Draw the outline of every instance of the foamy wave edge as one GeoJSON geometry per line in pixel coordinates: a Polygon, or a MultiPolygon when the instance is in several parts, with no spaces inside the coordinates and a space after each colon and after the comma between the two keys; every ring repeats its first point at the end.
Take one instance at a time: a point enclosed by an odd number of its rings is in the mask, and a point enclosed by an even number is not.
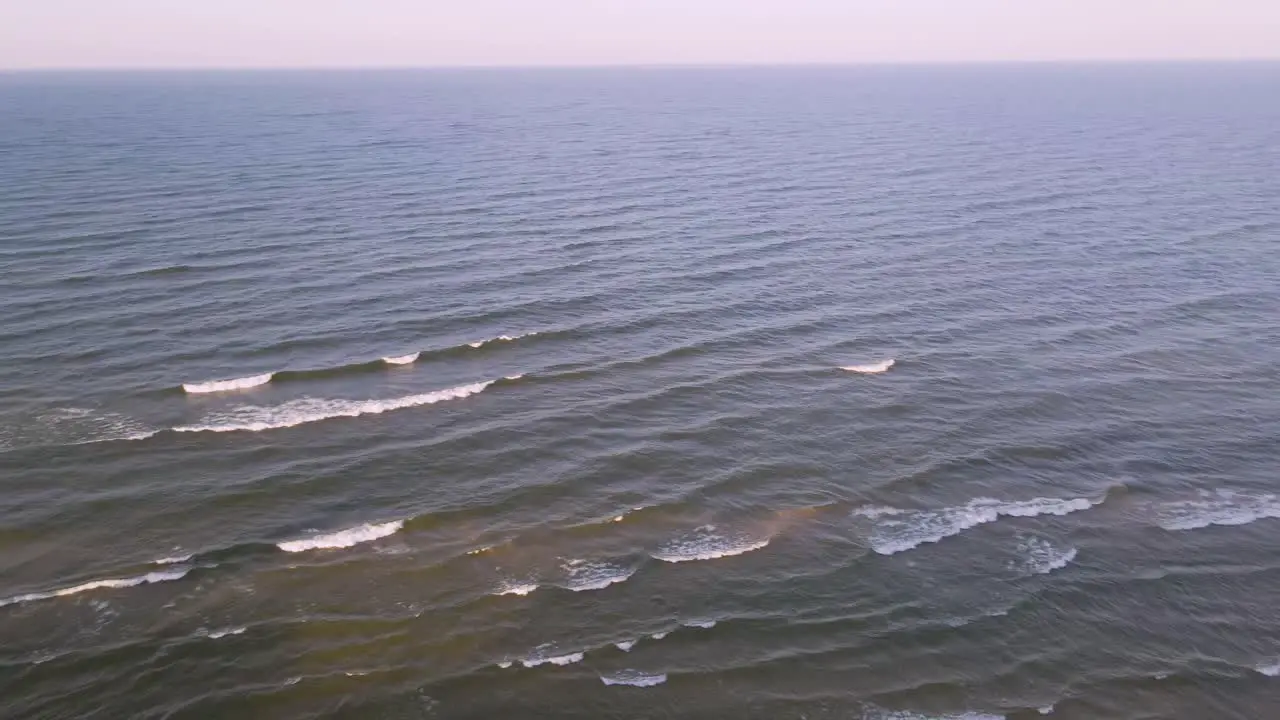
{"type": "Polygon", "coordinates": [[[877,523],[871,538],[872,550],[883,555],[890,555],[910,550],[928,543],[935,543],[974,527],[996,521],[1003,517],[1033,517],[1041,515],[1053,515],[1060,516],[1089,509],[1104,502],[1105,498],[1039,498],[1023,501],[1002,501],[990,498],[976,498],[962,506],[930,510],[908,510],[880,507],[871,507],[855,509],[852,514],[872,519],[877,523]]]}
{"type": "Polygon", "coordinates": [[[315,536],[308,538],[278,543],[277,547],[286,552],[300,552],[316,549],[333,549],[344,548],[371,541],[394,534],[403,528],[403,519],[379,524],[366,524],[332,533],[315,536]]]}
{"type": "Polygon", "coordinates": [[[492,343],[501,342],[510,342],[524,338],[534,336],[540,334],[536,331],[532,331],[527,333],[512,336],[510,335],[500,335],[496,337],[467,343],[467,346],[474,348],[479,348],[492,343]]]}
{"type": "Polygon", "coordinates": [[[16,604],[67,596],[97,589],[118,589],[181,579],[190,572],[190,567],[171,570],[151,572],[136,577],[96,580],[65,588],[47,592],[26,594],[3,599],[0,599],[0,607],[16,604]]]}
{"type": "Polygon", "coordinates": [[[601,676],[601,681],[607,686],[619,685],[637,687],[650,687],[665,683],[667,679],[666,673],[656,674],[648,674],[632,670],[622,670],[610,676],[601,676]]]}
{"type": "Polygon", "coordinates": [[[290,401],[275,407],[248,406],[215,416],[212,423],[172,428],[176,432],[224,432],[247,431],[251,432],[292,427],[303,424],[341,417],[356,417],[369,414],[377,414],[404,408],[432,404],[446,400],[464,398],[483,391],[496,381],[486,381],[432,392],[382,400],[333,400],[306,398],[290,401]]]}
{"type": "Polygon", "coordinates": [[[182,386],[185,392],[192,394],[198,394],[231,391],[255,387],[269,383],[274,376],[274,372],[232,379],[194,383],[184,383],[182,386]]]}
{"type": "Polygon", "coordinates": [[[398,356],[391,356],[381,358],[384,363],[391,365],[404,365],[414,363],[419,357],[421,353],[419,352],[414,352],[414,353],[398,356]]]}
{"type": "Polygon", "coordinates": [[[893,359],[889,359],[876,363],[872,363],[860,365],[840,366],[840,369],[849,372],[864,374],[877,374],[885,372],[892,368],[897,362],[893,359]]]}

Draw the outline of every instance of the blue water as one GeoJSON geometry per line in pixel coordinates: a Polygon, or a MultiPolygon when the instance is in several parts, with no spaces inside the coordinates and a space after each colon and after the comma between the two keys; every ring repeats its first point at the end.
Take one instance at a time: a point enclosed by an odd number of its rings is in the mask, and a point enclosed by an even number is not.
{"type": "Polygon", "coordinates": [[[871,720],[1026,718],[1262,718],[1280,714],[1280,328],[1280,64],[1110,65],[784,69],[12,74],[0,79],[0,716],[18,718],[496,718],[864,718],[871,720]]]}

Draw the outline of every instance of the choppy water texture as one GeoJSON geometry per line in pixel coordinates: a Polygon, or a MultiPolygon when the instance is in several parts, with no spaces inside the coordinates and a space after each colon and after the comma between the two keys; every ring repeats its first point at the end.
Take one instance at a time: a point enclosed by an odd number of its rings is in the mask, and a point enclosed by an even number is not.
{"type": "Polygon", "coordinates": [[[1274,65],[77,75],[0,77],[0,349],[0,715],[12,718],[1025,718],[1259,718],[1280,716],[1280,67],[1274,65]]]}

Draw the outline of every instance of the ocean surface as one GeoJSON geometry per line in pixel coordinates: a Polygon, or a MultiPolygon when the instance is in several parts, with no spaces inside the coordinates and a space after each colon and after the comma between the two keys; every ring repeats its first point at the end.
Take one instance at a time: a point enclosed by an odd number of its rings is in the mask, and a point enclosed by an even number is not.
{"type": "Polygon", "coordinates": [[[0,86],[0,718],[665,718],[941,720],[1280,718],[1280,64],[80,74],[5,74],[0,86]]]}

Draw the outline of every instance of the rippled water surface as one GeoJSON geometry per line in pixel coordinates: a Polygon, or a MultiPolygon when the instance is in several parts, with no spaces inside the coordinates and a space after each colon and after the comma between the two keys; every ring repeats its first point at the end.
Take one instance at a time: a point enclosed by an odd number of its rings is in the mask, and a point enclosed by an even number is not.
{"type": "Polygon", "coordinates": [[[862,718],[873,720],[1032,718],[1263,718],[1280,716],[1280,79],[1280,65],[39,75],[0,76],[0,716],[16,718],[862,718]]]}

